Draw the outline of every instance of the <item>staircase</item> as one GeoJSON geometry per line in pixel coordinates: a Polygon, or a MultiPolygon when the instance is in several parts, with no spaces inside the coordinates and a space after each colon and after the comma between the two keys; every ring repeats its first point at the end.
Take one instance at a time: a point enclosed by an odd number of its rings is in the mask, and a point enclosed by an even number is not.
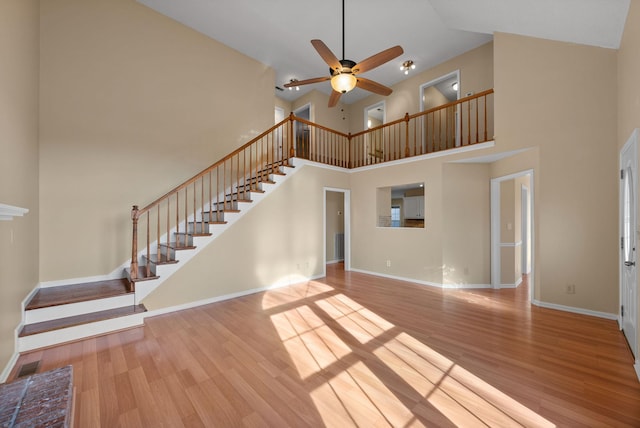
{"type": "Polygon", "coordinates": [[[159,252],[146,255],[143,251],[138,257],[137,275],[132,275],[130,269],[123,269],[122,278],[38,288],[24,307],[24,323],[18,335],[18,351],[22,352],[142,325],[147,310],[141,302],[145,297],[180,268],[187,261],[212,242],[284,181],[294,170],[292,161],[280,162],[277,168],[270,166],[268,174],[261,170],[240,186],[236,186],[232,192],[225,194],[222,200],[209,201],[199,213],[186,224],[184,232],[173,232],[173,237],[158,245],[159,252]]]}
{"type": "Polygon", "coordinates": [[[291,115],[201,172],[143,208],[134,207],[132,211],[133,234],[131,264],[116,271],[116,280],[111,275],[103,280],[38,289],[25,303],[23,325],[18,335],[18,353],[143,324],[146,310],[142,302],[159,285],[233,224],[295,171],[294,164],[296,154],[308,160],[340,168],[358,168],[456,148],[448,145],[451,135],[439,128],[442,110],[457,108],[460,116],[460,147],[489,141],[493,134],[493,89],[428,110],[354,134],[345,134],[291,115]],[[384,148],[371,152],[372,145],[384,135],[384,148]],[[302,134],[293,131],[300,122],[306,131],[302,134]]]}

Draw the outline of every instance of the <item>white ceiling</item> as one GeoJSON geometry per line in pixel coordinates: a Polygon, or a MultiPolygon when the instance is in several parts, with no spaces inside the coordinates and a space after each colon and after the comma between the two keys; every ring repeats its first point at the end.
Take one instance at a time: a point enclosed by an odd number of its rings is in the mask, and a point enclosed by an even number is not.
{"type": "MultiPolygon", "coordinates": [[[[389,47],[401,44],[405,53],[394,60],[362,75],[388,86],[492,40],[497,31],[618,49],[630,0],[353,0],[345,0],[345,58],[357,62],[389,47]],[[407,59],[413,60],[417,67],[407,76],[400,71],[400,64],[407,59]]],[[[342,58],[342,0],[227,0],[137,0],[141,3],[239,51],[273,68],[276,73],[276,85],[281,87],[291,79],[304,79],[329,75],[328,67],[309,43],[311,39],[322,39],[338,58],[342,58]]],[[[278,96],[291,101],[314,89],[330,94],[329,82],[301,86],[299,91],[275,91],[278,96]]],[[[342,102],[351,103],[370,95],[367,91],[356,89],[340,98],[342,102]]]]}

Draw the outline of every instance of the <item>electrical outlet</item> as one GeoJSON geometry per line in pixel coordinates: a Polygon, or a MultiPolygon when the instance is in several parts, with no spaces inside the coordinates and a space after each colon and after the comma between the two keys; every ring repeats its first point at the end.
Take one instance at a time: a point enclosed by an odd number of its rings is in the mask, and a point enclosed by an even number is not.
{"type": "Polygon", "coordinates": [[[391,267],[391,260],[386,260],[386,265],[387,267],[391,267]]]}
{"type": "Polygon", "coordinates": [[[575,284],[567,284],[566,287],[566,293],[569,294],[575,294],[575,284]]]}

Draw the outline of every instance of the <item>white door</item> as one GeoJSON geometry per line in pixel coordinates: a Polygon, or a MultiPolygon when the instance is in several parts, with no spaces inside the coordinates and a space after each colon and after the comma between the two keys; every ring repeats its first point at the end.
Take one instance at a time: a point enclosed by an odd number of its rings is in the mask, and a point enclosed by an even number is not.
{"type": "Polygon", "coordinates": [[[636,260],[637,214],[637,191],[636,187],[637,173],[637,151],[636,130],[621,151],[621,180],[620,189],[621,243],[621,282],[620,286],[621,306],[620,312],[621,320],[621,326],[634,356],[637,357],[637,271],[636,260]]]}

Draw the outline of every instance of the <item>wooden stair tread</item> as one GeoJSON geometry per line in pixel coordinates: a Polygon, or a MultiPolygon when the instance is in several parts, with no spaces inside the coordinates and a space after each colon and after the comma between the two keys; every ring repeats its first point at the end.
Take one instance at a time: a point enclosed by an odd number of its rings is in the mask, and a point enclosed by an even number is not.
{"type": "Polygon", "coordinates": [[[207,214],[210,213],[214,214],[221,213],[238,213],[242,211],[238,209],[219,209],[221,210],[204,211],[203,214],[207,214]]]}
{"type": "Polygon", "coordinates": [[[124,277],[119,279],[109,280],[86,283],[67,285],[54,287],[40,288],[28,303],[25,309],[29,310],[66,304],[86,301],[123,295],[129,293],[129,281],[124,277]]]}
{"type": "MultiPolygon", "coordinates": [[[[224,221],[219,221],[213,220],[215,221],[206,220],[205,221],[189,222],[189,225],[193,225],[194,223],[198,225],[203,223],[207,225],[218,224],[225,224],[228,222],[224,221]]],[[[208,211],[203,212],[206,214],[210,212],[208,211]]],[[[217,213],[217,211],[212,211],[212,213],[217,213]]]]}
{"type": "Polygon", "coordinates": [[[94,322],[107,320],[134,314],[146,312],[144,305],[132,305],[113,309],[85,314],[25,325],[20,332],[19,337],[23,337],[46,332],[94,322]]]}

